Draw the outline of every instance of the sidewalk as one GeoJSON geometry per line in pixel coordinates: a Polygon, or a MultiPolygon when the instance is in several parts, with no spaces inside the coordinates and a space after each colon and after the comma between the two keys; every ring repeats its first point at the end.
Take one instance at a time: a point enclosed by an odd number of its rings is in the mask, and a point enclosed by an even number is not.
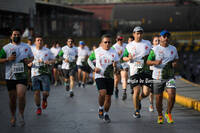
{"type": "MultiPolygon", "coordinates": [[[[194,109],[198,111],[200,111],[200,85],[193,83],[185,79],[181,78],[180,79],[176,79],[176,83],[177,87],[176,92],[177,93],[176,96],[176,103],[180,104],[188,108],[190,108],[194,109]]],[[[168,97],[166,92],[164,92],[164,97],[166,98],[168,97]]]]}

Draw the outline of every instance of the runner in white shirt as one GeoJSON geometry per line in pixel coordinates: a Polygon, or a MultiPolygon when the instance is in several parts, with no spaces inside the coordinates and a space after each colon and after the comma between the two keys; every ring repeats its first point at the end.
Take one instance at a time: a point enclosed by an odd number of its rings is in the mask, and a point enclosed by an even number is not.
{"type": "Polygon", "coordinates": [[[134,41],[127,45],[126,49],[123,56],[124,57],[123,60],[126,61],[130,61],[129,65],[130,65],[130,79],[131,88],[134,88],[133,101],[135,112],[133,115],[135,118],[140,118],[141,102],[141,100],[149,95],[150,89],[152,86],[152,84],[147,82],[151,79],[151,76],[149,68],[146,64],[147,57],[152,47],[150,41],[144,40],[142,39],[143,35],[143,28],[138,26],[136,26],[133,31],[134,41]],[[139,92],[142,91],[141,93],[139,92]]]}
{"type": "Polygon", "coordinates": [[[33,55],[30,47],[26,44],[21,42],[21,33],[19,29],[13,29],[10,37],[11,41],[12,42],[8,44],[3,47],[0,51],[0,63],[4,63],[6,68],[5,69],[5,78],[9,96],[9,103],[11,114],[11,118],[10,122],[11,126],[15,126],[16,120],[16,106],[18,100],[19,112],[19,122],[20,126],[24,126],[25,122],[24,121],[24,112],[26,100],[25,93],[26,95],[26,87],[27,83],[28,69],[27,64],[31,62],[33,59],[33,55]]]}
{"type": "Polygon", "coordinates": [[[64,82],[66,83],[64,83],[67,93],[70,89],[70,97],[73,97],[74,96],[73,89],[75,80],[76,66],[77,51],[75,47],[74,46],[74,40],[72,38],[68,38],[67,41],[67,45],[63,47],[62,48],[60,52],[59,53],[59,57],[63,58],[62,65],[62,73],[64,77],[64,82]]]}
{"type": "MultiPolygon", "coordinates": [[[[151,91],[149,95],[149,99],[150,103],[149,107],[149,111],[152,112],[154,111],[153,103],[154,97],[153,93],[153,89],[151,89],[151,91]]],[[[161,36],[157,35],[154,35],[152,41],[152,47],[154,47],[158,45],[159,43],[159,37],[161,36]]],[[[150,70],[153,71],[153,66],[150,66],[150,70]]]]}
{"type": "Polygon", "coordinates": [[[115,93],[115,97],[118,98],[118,94],[119,92],[118,88],[118,84],[120,80],[120,73],[121,75],[122,87],[123,91],[122,100],[125,100],[127,97],[126,91],[127,85],[126,80],[126,76],[125,74],[127,70],[128,72],[128,66],[126,62],[124,62],[123,62],[122,58],[124,52],[127,44],[125,43],[123,43],[123,38],[124,40],[123,36],[119,35],[118,34],[116,40],[117,42],[112,46],[113,50],[114,48],[118,54],[120,58],[122,63],[121,66],[122,66],[121,71],[120,71],[114,75],[114,79],[115,93]]]}
{"type": "Polygon", "coordinates": [[[89,71],[90,70],[87,70],[91,68],[88,68],[87,61],[88,58],[90,54],[90,50],[89,49],[86,45],[85,42],[81,41],[80,40],[78,50],[78,54],[77,63],[76,63],[78,67],[78,84],[80,88],[81,84],[84,89],[86,82],[86,75],[89,71]]]}
{"type": "Polygon", "coordinates": [[[46,109],[47,107],[47,99],[49,95],[50,87],[50,78],[51,70],[49,65],[53,64],[55,59],[53,55],[50,50],[44,47],[43,46],[43,39],[41,35],[36,35],[35,38],[35,48],[33,49],[34,61],[28,65],[32,67],[31,69],[32,85],[34,93],[34,98],[37,109],[36,113],[37,115],[41,115],[43,109],[46,109]],[[40,107],[41,101],[40,91],[42,91],[42,96],[43,94],[42,101],[42,109],[40,107]]]}
{"type": "Polygon", "coordinates": [[[162,112],[162,108],[163,92],[165,88],[166,88],[168,95],[168,100],[167,109],[165,114],[165,118],[166,118],[168,123],[174,123],[173,119],[172,118],[171,112],[175,102],[176,90],[174,70],[174,69],[177,65],[178,59],[179,58],[178,56],[177,49],[173,46],[169,44],[170,34],[167,30],[163,30],[160,34],[160,44],[153,48],[149,54],[147,64],[150,65],[154,65],[153,72],[153,76],[152,76],[154,80],[153,87],[153,93],[155,94],[156,98],[156,106],[158,114],[158,123],[161,124],[165,121],[164,120],[162,112]]]}
{"type": "MultiPolygon", "coordinates": [[[[50,50],[53,54],[55,58],[57,57],[59,52],[60,52],[61,48],[60,49],[59,44],[60,43],[56,42],[54,44],[53,42],[52,48],[50,50]]],[[[58,78],[58,72],[57,67],[58,69],[58,63],[55,63],[53,67],[53,72],[54,82],[54,86],[58,85],[57,84],[58,78]]]]}
{"type": "Polygon", "coordinates": [[[88,63],[91,68],[95,71],[95,77],[97,88],[99,92],[99,99],[98,97],[99,103],[99,118],[106,120],[104,121],[108,123],[111,121],[109,117],[108,113],[111,103],[111,95],[113,94],[114,86],[114,82],[113,75],[117,70],[117,62],[119,62],[119,58],[117,53],[116,52],[116,51],[111,48],[111,37],[108,35],[104,35],[102,38],[101,44],[100,47],[95,50],[90,56],[88,60],[88,63]],[[96,60],[96,65],[94,66],[95,65],[91,62],[94,60],[96,60]]]}

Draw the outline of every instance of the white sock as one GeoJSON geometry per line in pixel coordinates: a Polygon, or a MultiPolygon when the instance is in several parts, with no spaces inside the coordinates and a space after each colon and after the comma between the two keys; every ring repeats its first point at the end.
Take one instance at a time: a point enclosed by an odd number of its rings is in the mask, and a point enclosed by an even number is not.
{"type": "Polygon", "coordinates": [[[108,113],[108,112],[104,112],[104,116],[109,114],[108,113]]]}
{"type": "Polygon", "coordinates": [[[99,109],[104,109],[104,106],[99,106],[99,109]]]}

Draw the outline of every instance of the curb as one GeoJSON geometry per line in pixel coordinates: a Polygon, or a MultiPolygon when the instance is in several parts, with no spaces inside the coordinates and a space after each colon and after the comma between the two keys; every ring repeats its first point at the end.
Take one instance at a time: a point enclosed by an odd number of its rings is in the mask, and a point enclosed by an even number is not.
{"type": "MultiPolygon", "coordinates": [[[[196,110],[200,112],[200,101],[197,100],[192,98],[183,96],[178,94],[176,94],[176,101],[175,99],[176,103],[177,103],[185,107],[196,110]]],[[[187,83],[197,87],[200,87],[200,85],[198,84],[196,84],[187,80],[183,78],[181,78],[179,79],[187,83]]],[[[168,99],[168,95],[167,92],[164,91],[163,93],[163,97],[167,99],[168,99]]]]}

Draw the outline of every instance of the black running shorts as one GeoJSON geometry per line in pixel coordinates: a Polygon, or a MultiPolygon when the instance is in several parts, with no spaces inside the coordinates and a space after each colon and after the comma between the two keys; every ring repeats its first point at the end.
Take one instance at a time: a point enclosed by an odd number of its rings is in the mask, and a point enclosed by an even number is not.
{"type": "Polygon", "coordinates": [[[103,89],[107,91],[107,95],[113,95],[114,85],[114,79],[110,78],[97,78],[96,80],[95,78],[97,89],[99,90],[103,90],[103,89]]]}
{"type": "Polygon", "coordinates": [[[6,84],[8,91],[15,90],[16,90],[16,85],[18,84],[22,84],[26,86],[27,86],[27,79],[23,79],[25,80],[6,80],[6,84]]]}

